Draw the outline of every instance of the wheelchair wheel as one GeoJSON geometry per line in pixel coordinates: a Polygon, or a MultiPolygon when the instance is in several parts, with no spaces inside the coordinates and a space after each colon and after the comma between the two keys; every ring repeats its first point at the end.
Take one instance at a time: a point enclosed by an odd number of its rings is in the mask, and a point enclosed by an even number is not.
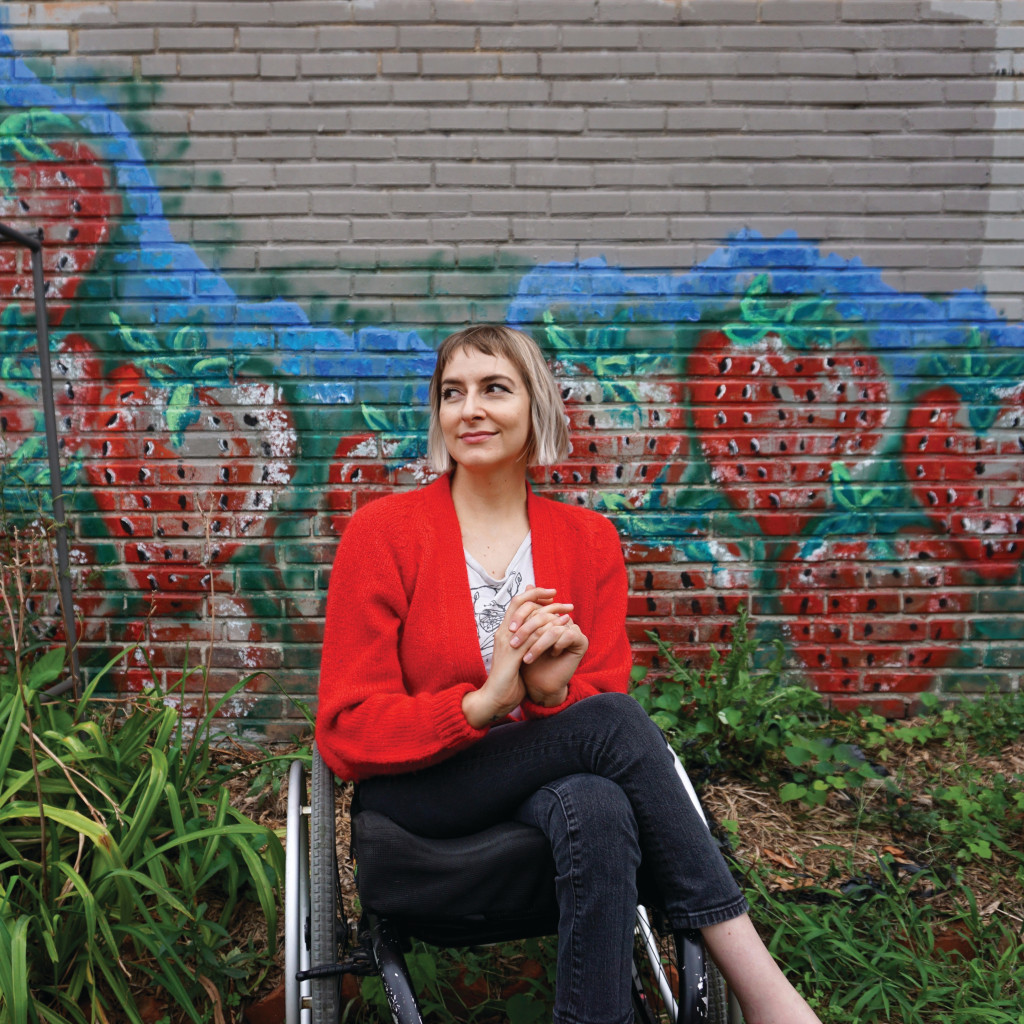
{"type": "MultiPolygon", "coordinates": [[[[339,959],[339,935],[342,928],[340,889],[338,869],[335,809],[335,788],[333,774],[314,748],[312,774],[312,798],[310,818],[310,958],[314,966],[335,965],[339,959]]],[[[341,975],[312,979],[312,1024],[337,1024],[341,1009],[341,975]]]]}
{"type": "Polygon", "coordinates": [[[633,991],[636,1020],[649,1024],[712,1024],[727,1024],[729,1017],[728,999],[724,980],[712,960],[706,955],[698,934],[684,943],[679,951],[673,936],[658,912],[649,912],[642,905],[637,908],[633,973],[633,991]]]}
{"type": "Polygon", "coordinates": [[[309,981],[298,982],[296,972],[307,970],[310,965],[310,951],[308,941],[308,925],[310,910],[309,829],[304,766],[301,761],[294,761],[290,767],[287,800],[286,861],[284,907],[285,931],[285,1024],[309,1024],[309,1002],[311,991],[309,981]]]}

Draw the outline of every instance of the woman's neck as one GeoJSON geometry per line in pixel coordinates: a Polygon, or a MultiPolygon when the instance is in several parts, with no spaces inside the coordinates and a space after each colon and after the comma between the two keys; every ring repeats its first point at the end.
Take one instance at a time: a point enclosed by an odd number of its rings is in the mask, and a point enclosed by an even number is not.
{"type": "Polygon", "coordinates": [[[466,550],[496,578],[501,579],[509,562],[529,530],[525,471],[508,474],[475,474],[457,467],[451,482],[452,498],[466,550]]]}
{"type": "Polygon", "coordinates": [[[503,472],[476,473],[457,466],[451,481],[452,499],[460,519],[465,514],[474,518],[494,517],[498,519],[510,518],[517,514],[524,514],[527,493],[525,468],[516,467],[503,472]]]}

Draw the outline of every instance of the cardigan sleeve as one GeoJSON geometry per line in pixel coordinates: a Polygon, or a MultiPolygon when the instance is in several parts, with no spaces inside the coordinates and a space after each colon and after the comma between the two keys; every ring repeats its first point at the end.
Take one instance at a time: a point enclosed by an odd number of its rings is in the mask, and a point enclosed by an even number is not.
{"type": "Polygon", "coordinates": [[[435,689],[410,695],[405,684],[399,654],[400,637],[408,611],[408,600],[397,554],[383,525],[374,516],[356,516],[349,522],[340,542],[329,582],[315,739],[327,764],[341,777],[355,781],[373,775],[405,772],[439,761],[487,734],[470,726],[462,711],[462,697],[476,686],[470,681],[440,680],[435,689]]]}
{"type": "Polygon", "coordinates": [[[593,573],[587,575],[585,586],[572,594],[576,605],[576,620],[590,641],[588,650],[569,683],[567,697],[563,703],[554,707],[545,707],[527,699],[522,704],[524,715],[529,718],[550,717],[577,701],[600,692],[627,692],[632,664],[632,654],[626,631],[627,589],[627,576],[619,538],[612,523],[601,516],[593,520],[595,524],[589,546],[579,545],[593,567],[593,573]],[[586,620],[578,613],[585,612],[586,620]]]}

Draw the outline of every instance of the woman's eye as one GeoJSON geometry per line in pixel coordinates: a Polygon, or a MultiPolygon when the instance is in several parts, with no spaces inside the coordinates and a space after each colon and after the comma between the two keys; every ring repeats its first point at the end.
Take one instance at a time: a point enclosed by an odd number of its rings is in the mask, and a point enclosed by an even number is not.
{"type": "Polygon", "coordinates": [[[496,383],[492,383],[487,388],[488,392],[493,392],[498,391],[506,393],[509,393],[509,389],[503,385],[496,383]]]}
{"type": "Polygon", "coordinates": [[[448,401],[457,396],[458,392],[457,389],[449,387],[450,388],[444,388],[441,393],[441,397],[443,401],[448,401]]]}

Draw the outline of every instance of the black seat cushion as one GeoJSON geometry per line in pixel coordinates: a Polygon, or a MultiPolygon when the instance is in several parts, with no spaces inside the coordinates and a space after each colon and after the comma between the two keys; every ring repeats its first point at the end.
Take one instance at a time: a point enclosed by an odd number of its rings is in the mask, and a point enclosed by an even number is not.
{"type": "Polygon", "coordinates": [[[362,809],[352,817],[352,847],[356,865],[356,883],[363,908],[402,926],[412,935],[437,944],[487,942],[554,932],[557,927],[557,906],[554,893],[555,868],[547,838],[538,829],[516,822],[503,823],[475,835],[451,839],[427,839],[408,832],[380,813],[362,809]]]}

